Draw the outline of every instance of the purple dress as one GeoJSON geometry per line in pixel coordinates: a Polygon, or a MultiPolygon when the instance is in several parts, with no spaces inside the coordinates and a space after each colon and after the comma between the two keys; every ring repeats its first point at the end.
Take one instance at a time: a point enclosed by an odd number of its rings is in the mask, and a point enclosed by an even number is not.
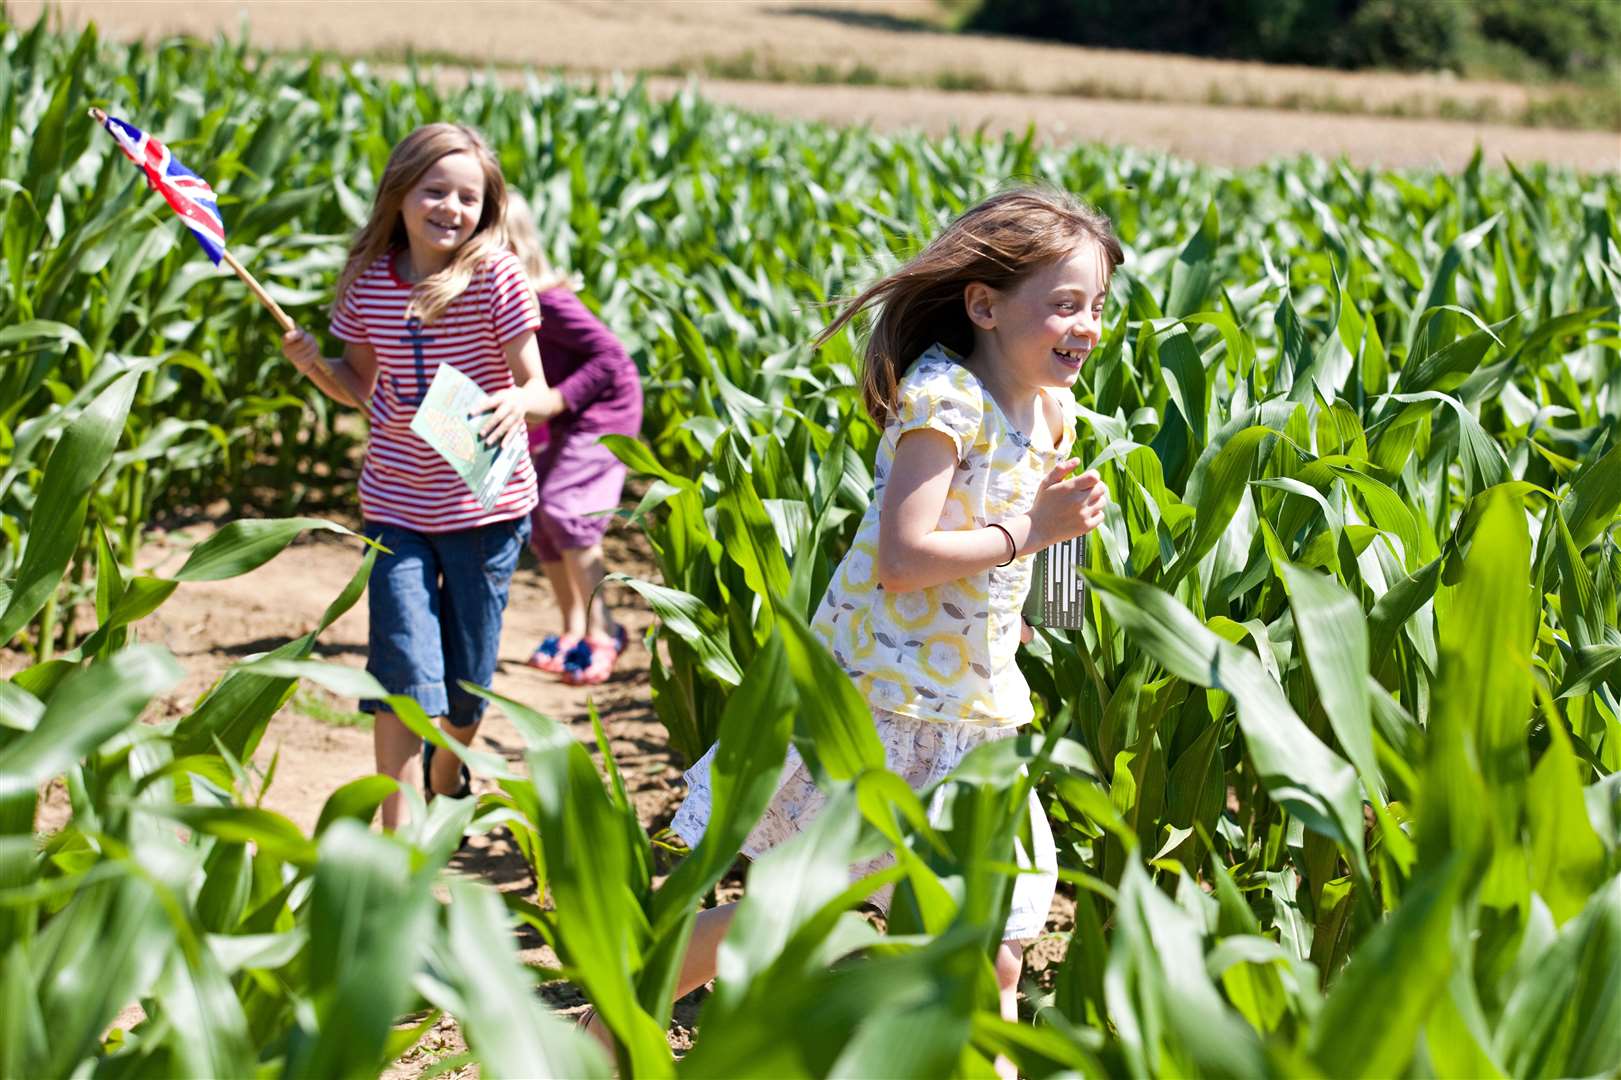
{"type": "Polygon", "coordinates": [[[543,321],[536,337],[547,383],[561,394],[566,409],[547,424],[545,444],[537,446],[532,438],[540,500],[535,510],[532,546],[542,562],[557,561],[562,550],[586,549],[598,543],[613,517],[599,512],[618,508],[627,469],[600,441],[601,434],[639,435],[642,412],[640,375],[619,339],[594,316],[571,290],[560,286],[537,294],[543,321]]]}

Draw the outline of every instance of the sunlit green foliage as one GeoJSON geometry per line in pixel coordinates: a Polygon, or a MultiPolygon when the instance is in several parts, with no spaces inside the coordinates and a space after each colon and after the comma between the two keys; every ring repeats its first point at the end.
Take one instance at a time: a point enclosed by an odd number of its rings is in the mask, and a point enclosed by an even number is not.
{"type": "MultiPolygon", "coordinates": [[[[389,1026],[414,1008],[448,1009],[491,1074],[586,1074],[606,1064],[540,1008],[510,950],[510,918],[535,929],[612,1026],[626,1074],[979,1075],[1003,1052],[1030,1074],[1597,1075],[1621,1069],[1621,738],[1615,525],[1621,500],[1618,178],[1474,165],[1458,176],[1367,172],[1307,158],[1234,174],[1123,150],[1045,147],[1030,139],[889,137],[746,117],[684,95],[653,103],[638,89],[387,80],[325,62],[275,63],[237,46],[112,47],[7,29],[0,84],[0,646],[32,649],[34,664],[0,686],[0,1072],[33,1075],[100,1069],[199,1075],[376,1073],[410,1036],[389,1026]],[[233,670],[177,723],[132,722],[178,675],[173,658],[130,634],[175,588],[248,570],[321,521],[289,519],[227,527],[170,580],[128,570],[142,523],[175,500],[266,484],[291,508],[347,467],[353,449],[277,353],[273,322],[197,254],[81,110],[93,103],[147,125],[216,185],[237,252],[313,328],[390,144],[421,121],[456,117],[482,127],[537,210],[549,243],[646,368],[646,442],[616,445],[646,483],[636,518],[653,543],[660,581],[630,581],[658,614],[652,690],[674,747],[692,757],[718,738],[716,819],[708,839],[668,878],[612,769],[606,782],[565,728],[507,702],[526,743],[524,776],[494,756],[471,759],[502,788],[476,808],[442,799],[410,834],[384,839],[358,829],[390,784],[366,779],[335,792],[314,838],[255,804],[265,782],[242,768],[300,677],[347,696],[377,692],[357,673],[309,662],[314,633],[233,670]],[[803,625],[868,498],[875,432],[852,389],[853,342],[806,350],[833,301],[913,249],[945,219],[1009,178],[1061,183],[1113,215],[1130,252],[1110,302],[1108,335],[1075,389],[1086,419],[1079,454],[1107,476],[1118,508],[1091,542],[1093,599],[1085,631],[1045,634],[1022,661],[1041,704],[1035,732],[978,752],[946,787],[943,819],[883,769],[864,713],[803,625]],[[677,1066],[660,1035],[694,907],[730,865],[792,739],[834,793],[817,826],[754,867],[696,1049],[677,1066]],[[1077,901],[1067,953],[1030,1027],[999,1022],[990,964],[1027,784],[1045,794],[1077,901]],[[504,908],[475,884],[430,888],[464,828],[511,828],[545,893],[504,908]],[[846,887],[845,864],[892,845],[901,889],[885,936],[851,913],[878,880],[846,887]],[[41,788],[64,777],[73,818],[41,844],[32,831],[41,788]],[[63,600],[95,607],[84,639],[56,630],[63,600]],[[120,1009],[138,1000],[146,1021],[103,1038],[120,1009]]],[[[358,596],[364,564],[326,623],[358,596]]]]}

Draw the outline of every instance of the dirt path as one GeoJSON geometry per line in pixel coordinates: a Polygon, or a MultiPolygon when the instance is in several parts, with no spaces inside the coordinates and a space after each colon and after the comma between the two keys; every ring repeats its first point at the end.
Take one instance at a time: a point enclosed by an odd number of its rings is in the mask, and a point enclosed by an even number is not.
{"type": "MultiPolygon", "coordinates": [[[[783,116],[901,128],[1022,130],[1031,122],[1048,139],[1131,144],[1218,165],[1241,166],[1305,152],[1347,157],[1356,166],[1461,168],[1479,143],[1490,161],[1547,162],[1592,171],[1621,170],[1621,135],[1436,119],[1438,113],[1513,116],[1546,90],[1428,75],[1335,72],[942,33],[934,0],[884,0],[840,5],[776,0],[555,0],[539,3],[463,0],[451,25],[440,6],[359,0],[256,0],[203,4],[164,0],[116,3],[66,0],[54,5],[69,26],[94,19],[106,34],[122,39],[179,33],[236,35],[245,25],[254,44],[277,51],[319,49],[346,55],[399,59],[409,48],[425,59],[476,57],[482,62],[578,72],[700,72],[705,94],[728,103],[783,116]],[[1426,120],[1334,112],[1403,112],[1426,120]],[[910,86],[851,85],[876,81],[910,86]],[[747,81],[712,76],[743,73],[747,81]]],[[[8,8],[20,23],[35,19],[45,0],[12,0],[8,8]]],[[[659,82],[666,93],[681,80],[659,82]]]]}
{"type": "MultiPolygon", "coordinates": [[[[150,717],[162,719],[183,715],[231,663],[274,648],[308,631],[358,567],[362,551],[357,541],[322,532],[305,537],[262,568],[236,579],[183,585],[155,614],[138,625],[141,640],[170,648],[187,674],[182,683],[153,704],[150,717]]],[[[527,555],[513,583],[493,689],[556,719],[569,722],[584,741],[592,741],[586,706],[594,700],[645,819],[654,829],[673,812],[672,785],[680,775],[664,744],[663,728],[651,711],[647,682],[647,654],[640,640],[652,616],[637,605],[620,609],[633,643],[611,681],[597,688],[574,688],[523,664],[537,640],[556,627],[549,587],[527,555]]],[[[374,771],[371,734],[354,711],[355,704],[307,683],[271,722],[254,761],[262,769],[279,752],[278,768],[264,804],[309,831],[314,827],[325,799],[342,783],[374,771]]],[[[364,598],[320,636],[314,658],[363,668],[368,623],[364,598]]],[[[207,524],[157,536],[141,551],[141,570],[174,571],[192,545],[213,531],[207,524]]],[[[493,706],[474,745],[518,762],[522,745],[515,728],[493,706]]],[[[641,576],[656,573],[635,545],[641,536],[624,531],[611,534],[610,564],[641,576]]]]}

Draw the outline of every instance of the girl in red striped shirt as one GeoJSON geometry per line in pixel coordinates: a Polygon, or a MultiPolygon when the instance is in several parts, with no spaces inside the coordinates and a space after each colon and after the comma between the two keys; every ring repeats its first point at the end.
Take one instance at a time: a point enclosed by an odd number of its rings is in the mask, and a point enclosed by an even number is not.
{"type": "MultiPolygon", "coordinates": [[[[491,506],[483,507],[447,461],[409,428],[439,365],[452,364],[488,394],[474,412],[486,415],[482,433],[488,442],[525,439],[526,423],[546,421],[564,407],[560,395],[545,381],[534,333],[541,321],[523,266],[500,242],[506,187],[497,161],[482,138],[467,126],[440,123],[419,128],[394,147],[382,176],[369,219],[353,240],[332,307],[331,332],[345,343],[341,358],[324,359],[312,335],[294,329],[282,341],[286,357],[333,399],[365,410],[371,425],[359,487],[366,533],[391,552],[377,559],[368,588],[370,619],[367,668],[389,693],[409,696],[464,746],[470,744],[486,702],[460,688],[460,680],[487,687],[493,674],[510,579],[528,535],[537,482],[526,454],[491,506]]],[[[383,701],[361,701],[361,709],[374,713],[374,750],[379,773],[403,780],[421,744],[383,701]]],[[[434,760],[428,745],[422,763],[425,794],[467,795],[470,778],[449,753],[434,760]]],[[[382,804],[383,827],[398,824],[398,794],[382,804]]]]}

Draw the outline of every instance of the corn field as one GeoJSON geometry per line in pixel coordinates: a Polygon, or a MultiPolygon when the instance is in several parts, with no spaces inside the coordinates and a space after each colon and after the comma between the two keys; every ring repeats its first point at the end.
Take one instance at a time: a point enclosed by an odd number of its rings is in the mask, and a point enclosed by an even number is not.
{"type": "Polygon", "coordinates": [[[657,102],[635,84],[469,81],[259,54],[245,43],[121,45],[6,25],[0,67],[0,643],[20,664],[0,693],[0,1076],[375,1076],[448,1012],[485,1075],[608,1076],[616,1064],[541,1004],[537,983],[569,979],[593,1001],[617,1039],[620,1076],[986,1076],[1001,1054],[1028,1076],[1596,1076],[1621,1071],[1621,555],[1621,178],[1477,161],[1459,175],[1368,171],[1308,157],[1235,173],[1131,151],[962,134],[939,140],[781,122],[712,107],[691,91],[657,102]],[[362,222],[389,147],[419,123],[452,118],[480,127],[534,207],[552,252],[645,367],[644,439],[614,443],[642,484],[633,519],[653,546],[659,579],[619,578],[654,610],[652,698],[673,747],[690,761],[717,740],[714,814],[704,841],[666,875],[601,737],[601,764],[554,719],[499,699],[526,739],[523,767],[449,743],[407,698],[389,699],[408,725],[498,781],[499,794],[420,804],[397,835],[365,827],[394,781],[364,777],[333,792],[312,835],[260,805],[264,786],[243,767],[302,679],[347,696],[384,696],[364,672],[311,659],[318,635],[361,596],[374,553],[356,536],[357,573],[311,633],[233,667],[177,721],[140,720],[182,673],[173,654],[140,640],[141,621],[186,584],[247,573],[326,519],[286,516],[227,524],[167,578],[133,569],[144,526],[168,510],[222,495],[290,515],[351,491],[357,436],[280,357],[275,324],[206,261],[83,113],[93,103],[150,128],[218,190],[233,249],[301,323],[320,330],[348,234],[362,222]],[[806,625],[869,496],[876,435],[854,387],[857,339],[806,348],[835,301],[917,249],[945,220],[1010,180],[1058,183],[1111,214],[1127,247],[1098,347],[1074,388],[1084,419],[1076,454],[1107,479],[1116,507],[1092,538],[1085,630],[1043,632],[1021,656],[1039,718],[1023,737],[982,748],[942,785],[943,817],[886,770],[865,706],[806,625]],[[770,794],[791,742],[831,793],[829,809],[801,836],[753,864],[694,1049],[675,1062],[664,1035],[684,942],[770,794]],[[1076,915],[1051,987],[1029,986],[1026,1023],[1000,1020],[991,958],[1009,897],[1013,844],[1031,784],[1048,806],[1076,915]],[[464,831],[511,830],[540,886],[523,900],[442,873],[464,831]],[[34,831],[43,790],[64,783],[72,820],[49,836],[34,831]],[[529,926],[560,958],[556,971],[517,962],[515,927],[529,926]],[[899,888],[882,931],[857,911],[886,882],[899,888]],[[851,885],[844,867],[886,849],[896,865],[851,885]]]}

